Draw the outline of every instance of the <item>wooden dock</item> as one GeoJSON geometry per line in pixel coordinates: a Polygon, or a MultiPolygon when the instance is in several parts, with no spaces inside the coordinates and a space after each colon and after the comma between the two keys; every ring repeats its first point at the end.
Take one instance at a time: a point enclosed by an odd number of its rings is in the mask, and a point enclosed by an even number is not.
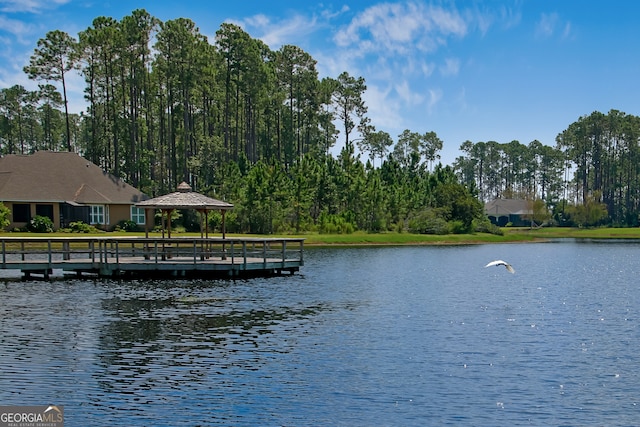
{"type": "Polygon", "coordinates": [[[38,237],[0,237],[0,268],[6,270],[21,270],[24,279],[40,276],[48,279],[54,270],[61,270],[66,274],[84,275],[89,274],[101,277],[134,278],[189,278],[267,276],[297,272],[303,264],[303,238],[189,238],[185,237],[159,238],[122,237],[58,237],[54,238],[38,237]]]}

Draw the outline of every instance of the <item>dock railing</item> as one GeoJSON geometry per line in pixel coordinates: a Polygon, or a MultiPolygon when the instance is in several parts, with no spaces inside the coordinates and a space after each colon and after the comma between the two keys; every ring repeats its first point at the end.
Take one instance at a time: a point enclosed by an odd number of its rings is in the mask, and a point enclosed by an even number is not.
{"type": "Polygon", "coordinates": [[[233,270],[257,269],[261,263],[263,268],[286,268],[295,265],[303,265],[303,238],[204,238],[178,237],[167,238],[117,237],[45,237],[0,237],[0,260],[2,269],[20,269],[26,272],[44,272],[59,268],[75,271],[89,271],[93,270],[106,272],[126,270],[135,264],[137,270],[142,270],[145,265],[147,270],[154,270],[153,265],[170,264],[176,266],[176,270],[195,269],[207,264],[228,265],[233,270]]]}

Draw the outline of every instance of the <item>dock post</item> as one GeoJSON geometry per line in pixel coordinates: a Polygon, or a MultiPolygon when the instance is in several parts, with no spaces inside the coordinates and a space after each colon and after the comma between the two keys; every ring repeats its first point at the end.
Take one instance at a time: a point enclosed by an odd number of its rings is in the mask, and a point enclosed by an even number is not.
{"type": "Polygon", "coordinates": [[[285,266],[286,256],[286,240],[283,240],[282,245],[282,268],[286,267],[285,266]]]}
{"type": "Polygon", "coordinates": [[[267,242],[265,241],[263,241],[263,265],[266,270],[267,264],[267,242]]]}
{"type": "Polygon", "coordinates": [[[62,244],[63,256],[63,260],[70,260],[70,245],[68,241],[63,241],[62,244]]]}

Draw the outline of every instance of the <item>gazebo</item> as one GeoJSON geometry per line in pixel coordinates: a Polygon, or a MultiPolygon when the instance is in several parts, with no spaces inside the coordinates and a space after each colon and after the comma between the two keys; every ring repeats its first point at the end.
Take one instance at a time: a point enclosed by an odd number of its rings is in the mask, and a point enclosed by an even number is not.
{"type": "MultiPolygon", "coordinates": [[[[208,221],[206,221],[207,213],[212,210],[220,210],[222,215],[222,237],[226,238],[225,219],[225,214],[227,210],[233,209],[233,205],[229,203],[206,196],[197,192],[193,192],[191,187],[186,182],[182,182],[177,188],[176,192],[164,195],[143,201],[136,204],[137,207],[144,208],[146,212],[153,209],[157,209],[161,210],[163,221],[166,214],[167,220],[167,227],[168,237],[171,238],[171,215],[174,210],[179,209],[193,209],[199,212],[201,216],[201,224],[204,216],[206,237],[208,238],[208,221]]],[[[201,237],[203,233],[201,226],[201,237]]]]}

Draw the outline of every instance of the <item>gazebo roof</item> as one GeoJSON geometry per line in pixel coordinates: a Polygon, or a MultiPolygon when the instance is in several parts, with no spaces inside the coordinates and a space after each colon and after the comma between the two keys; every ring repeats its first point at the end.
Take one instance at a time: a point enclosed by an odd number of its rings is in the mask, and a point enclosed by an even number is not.
{"type": "Polygon", "coordinates": [[[194,209],[217,210],[229,210],[233,209],[233,204],[218,200],[193,191],[191,187],[186,182],[182,182],[178,187],[176,192],[160,196],[137,203],[136,206],[143,208],[151,208],[167,210],[168,209],[194,209]]]}

